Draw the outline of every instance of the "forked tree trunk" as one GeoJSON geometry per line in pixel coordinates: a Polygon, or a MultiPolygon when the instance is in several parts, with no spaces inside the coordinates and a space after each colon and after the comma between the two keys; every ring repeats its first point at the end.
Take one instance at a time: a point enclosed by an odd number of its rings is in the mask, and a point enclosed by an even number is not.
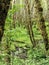
{"type": "Polygon", "coordinates": [[[33,32],[32,25],[31,14],[30,9],[30,5],[29,0],[25,0],[25,6],[26,18],[26,25],[28,26],[26,26],[30,39],[31,42],[34,48],[36,45],[36,44],[33,32]]]}
{"type": "Polygon", "coordinates": [[[49,48],[48,40],[48,36],[46,30],[45,21],[43,15],[43,7],[42,9],[41,4],[39,0],[35,0],[35,4],[36,6],[35,7],[38,13],[38,18],[39,16],[38,22],[39,28],[41,32],[41,34],[43,38],[45,45],[46,52],[49,48]]]}

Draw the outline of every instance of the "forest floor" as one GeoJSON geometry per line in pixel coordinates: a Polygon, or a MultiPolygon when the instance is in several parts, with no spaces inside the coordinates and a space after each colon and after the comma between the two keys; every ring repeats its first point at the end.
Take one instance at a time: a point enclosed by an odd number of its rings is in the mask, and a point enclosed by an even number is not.
{"type": "MultiPolygon", "coordinates": [[[[4,34],[2,43],[7,43],[7,39],[8,39],[8,43],[12,43],[11,44],[10,48],[11,50],[12,55],[11,53],[12,59],[11,57],[12,62],[11,60],[12,65],[17,65],[15,64],[20,65],[49,65],[49,56],[46,56],[46,55],[43,39],[42,41],[42,37],[39,30],[38,31],[38,27],[35,25],[33,26],[34,36],[36,40],[37,44],[36,48],[32,48],[32,45],[30,41],[29,36],[27,33],[27,32],[26,28],[21,27],[23,26],[18,27],[18,25],[14,30],[14,28],[11,30],[7,29],[6,24],[5,26],[6,28],[4,34]]],[[[46,24],[47,27],[45,28],[47,29],[47,33],[49,33],[49,24],[47,21],[46,24]]],[[[0,65],[6,65],[3,59],[2,59],[0,63],[0,65]]],[[[49,37],[49,34],[48,35],[49,37]]]]}

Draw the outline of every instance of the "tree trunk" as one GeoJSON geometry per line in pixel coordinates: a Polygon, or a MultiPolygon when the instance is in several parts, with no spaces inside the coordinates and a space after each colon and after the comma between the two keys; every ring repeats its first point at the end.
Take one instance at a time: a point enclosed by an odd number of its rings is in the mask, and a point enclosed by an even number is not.
{"type": "Polygon", "coordinates": [[[16,11],[13,15],[13,27],[15,30],[16,26],[16,11]]]}
{"type": "Polygon", "coordinates": [[[0,3],[0,44],[1,42],[4,30],[5,21],[7,16],[7,13],[9,8],[10,0],[1,0],[0,3]]]}
{"type": "MultiPolygon", "coordinates": [[[[14,12],[12,18],[13,16],[13,28],[16,28],[16,12],[14,12]]],[[[16,6],[16,0],[13,0],[11,4],[12,4],[12,9],[15,4],[16,6]]]]}
{"type": "Polygon", "coordinates": [[[33,32],[32,27],[32,22],[31,17],[30,13],[31,15],[30,9],[30,5],[28,0],[25,0],[25,5],[26,17],[26,23],[27,27],[26,25],[28,33],[32,44],[34,48],[36,46],[36,42],[35,41],[33,32]]]}
{"type": "MultiPolygon", "coordinates": [[[[0,0],[0,44],[1,42],[4,31],[4,28],[5,22],[7,15],[10,4],[10,0],[0,0]]],[[[8,55],[10,55],[9,49],[8,48],[8,44],[6,47],[7,49],[5,50],[8,50],[7,55],[7,58],[5,60],[7,59],[7,63],[9,64],[6,65],[10,65],[10,57],[8,55]]]]}
{"type": "Polygon", "coordinates": [[[45,21],[43,15],[43,7],[42,9],[41,4],[39,0],[35,0],[35,4],[36,6],[35,7],[38,13],[38,18],[39,16],[38,21],[39,28],[41,32],[41,36],[42,35],[45,45],[46,52],[49,48],[48,40],[48,36],[46,30],[45,21]]]}

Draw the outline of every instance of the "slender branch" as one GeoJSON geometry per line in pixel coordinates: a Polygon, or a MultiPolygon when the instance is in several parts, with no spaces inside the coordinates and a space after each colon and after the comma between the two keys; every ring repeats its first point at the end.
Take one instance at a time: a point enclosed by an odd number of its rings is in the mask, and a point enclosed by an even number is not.
{"type": "Polygon", "coordinates": [[[20,43],[26,43],[24,41],[16,40],[11,40],[9,41],[20,43]]]}

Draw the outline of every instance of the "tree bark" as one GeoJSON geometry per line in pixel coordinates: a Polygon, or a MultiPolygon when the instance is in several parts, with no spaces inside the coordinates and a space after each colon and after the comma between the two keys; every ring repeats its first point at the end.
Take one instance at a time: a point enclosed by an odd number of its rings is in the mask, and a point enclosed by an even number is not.
{"type": "Polygon", "coordinates": [[[7,13],[9,8],[10,2],[10,0],[1,0],[0,3],[0,44],[1,42],[4,31],[5,19],[6,21],[7,13]]]}
{"type": "MultiPolygon", "coordinates": [[[[0,42],[1,44],[3,34],[4,32],[4,28],[5,22],[9,8],[10,4],[10,0],[0,0],[0,42]]],[[[7,59],[7,65],[10,65],[10,57],[8,55],[10,55],[10,50],[9,52],[8,45],[6,45],[6,50],[8,50],[7,53],[7,56],[5,60],[7,59]]]]}
{"type": "Polygon", "coordinates": [[[31,42],[34,48],[36,45],[36,44],[33,32],[32,28],[32,24],[31,15],[30,8],[30,4],[28,0],[25,0],[25,5],[26,17],[26,26],[30,39],[31,42]]]}
{"type": "Polygon", "coordinates": [[[39,16],[38,21],[39,28],[41,32],[41,36],[42,35],[45,45],[46,52],[49,48],[48,40],[48,36],[46,30],[45,21],[43,15],[43,7],[42,9],[41,4],[39,0],[35,0],[35,4],[36,6],[35,7],[38,13],[38,18],[39,16]]]}

